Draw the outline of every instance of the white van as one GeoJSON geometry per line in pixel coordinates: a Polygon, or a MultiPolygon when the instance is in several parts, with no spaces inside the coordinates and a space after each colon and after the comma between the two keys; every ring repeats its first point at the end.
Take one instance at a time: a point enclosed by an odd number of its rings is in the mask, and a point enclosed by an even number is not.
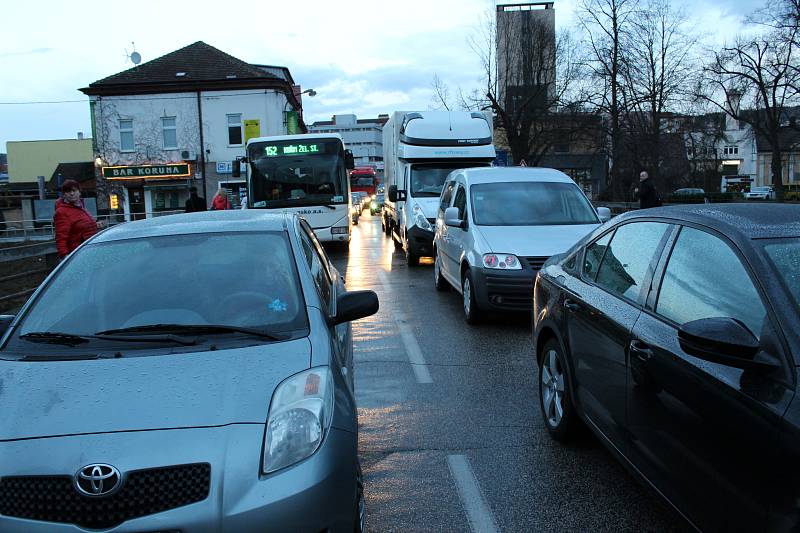
{"type": "Polygon", "coordinates": [[[533,287],[537,272],[552,255],[564,252],[580,239],[611,216],[607,207],[595,208],[572,179],[557,170],[543,168],[493,167],[464,169],[452,172],[445,182],[440,199],[433,246],[435,287],[445,291],[450,285],[462,294],[465,317],[468,323],[478,322],[483,311],[531,311],[533,287]]]}

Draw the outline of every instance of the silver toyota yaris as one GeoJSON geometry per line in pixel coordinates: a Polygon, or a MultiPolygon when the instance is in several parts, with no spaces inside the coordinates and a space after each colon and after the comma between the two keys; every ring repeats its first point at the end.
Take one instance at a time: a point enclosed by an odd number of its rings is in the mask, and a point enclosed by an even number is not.
{"type": "Polygon", "coordinates": [[[352,343],[349,321],[376,313],[379,303],[373,291],[345,291],[343,282],[305,221],[294,216],[247,210],[169,216],[116,226],[83,243],[42,285],[7,328],[0,349],[0,532],[55,533],[91,530],[138,533],[362,531],[364,513],[363,487],[357,453],[358,427],[354,397],[352,343]]]}

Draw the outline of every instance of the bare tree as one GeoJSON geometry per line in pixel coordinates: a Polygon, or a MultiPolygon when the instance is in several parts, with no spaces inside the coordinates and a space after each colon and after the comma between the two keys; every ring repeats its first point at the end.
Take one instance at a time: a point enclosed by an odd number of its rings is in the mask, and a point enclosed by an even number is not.
{"type": "Polygon", "coordinates": [[[442,81],[443,80],[435,73],[431,85],[433,92],[432,102],[435,110],[439,110],[443,109],[449,111],[451,110],[452,104],[450,96],[450,91],[448,85],[442,81]]]}
{"type": "Polygon", "coordinates": [[[567,32],[556,34],[553,23],[546,18],[554,12],[542,12],[515,13],[510,16],[498,16],[493,12],[487,12],[477,33],[468,40],[482,67],[482,88],[465,95],[459,91],[459,99],[463,108],[479,110],[491,109],[510,149],[515,165],[524,160],[531,165],[537,165],[552,146],[558,129],[564,130],[576,127],[574,122],[559,120],[559,112],[571,103],[580,66],[577,60],[571,35],[567,32]]]}
{"type": "Polygon", "coordinates": [[[618,164],[622,154],[622,120],[626,110],[624,99],[624,90],[625,44],[638,8],[638,0],[582,0],[578,10],[578,22],[585,36],[588,56],[586,61],[597,88],[591,98],[595,107],[608,116],[608,153],[610,160],[609,184],[615,197],[620,198],[623,193],[618,164]]]}
{"type": "Polygon", "coordinates": [[[696,87],[695,94],[697,98],[710,104],[730,115],[734,119],[748,124],[757,135],[767,143],[771,152],[771,167],[772,183],[778,200],[783,199],[782,156],[787,147],[783,141],[783,132],[790,126],[786,118],[786,110],[797,103],[798,72],[793,66],[795,62],[794,37],[778,39],[773,31],[758,36],[738,39],[735,45],[724,47],[721,51],[713,53],[713,58],[703,70],[703,77],[696,87]]]}
{"type": "MultiPolygon", "coordinates": [[[[671,157],[665,162],[665,156],[677,139],[674,135],[669,135],[675,130],[665,118],[675,111],[685,109],[690,99],[690,81],[696,74],[697,63],[695,53],[697,38],[690,34],[686,27],[688,19],[682,11],[674,9],[668,0],[651,0],[637,12],[637,16],[631,20],[630,29],[625,36],[622,75],[624,82],[622,94],[625,104],[626,149],[637,152],[636,163],[639,168],[648,169],[654,178],[658,178],[665,163],[672,161],[671,157]]],[[[678,176],[668,176],[674,180],[678,176]]]]}
{"type": "MultiPolygon", "coordinates": [[[[751,24],[764,27],[774,40],[781,43],[783,47],[789,48],[796,51],[800,43],[800,0],[770,0],[765,7],[755,12],[748,20],[751,24]]],[[[792,90],[794,97],[800,93],[800,87],[797,82],[797,77],[800,72],[800,62],[795,51],[787,65],[793,79],[792,90]]]]}

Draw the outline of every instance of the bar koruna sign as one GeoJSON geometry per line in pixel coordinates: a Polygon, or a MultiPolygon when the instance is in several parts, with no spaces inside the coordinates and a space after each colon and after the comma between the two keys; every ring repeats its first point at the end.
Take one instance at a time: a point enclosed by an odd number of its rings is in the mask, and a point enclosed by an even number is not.
{"type": "Polygon", "coordinates": [[[103,176],[107,179],[153,179],[176,178],[187,177],[191,175],[190,163],[169,163],[161,165],[120,166],[108,167],[103,167],[103,176]]]}

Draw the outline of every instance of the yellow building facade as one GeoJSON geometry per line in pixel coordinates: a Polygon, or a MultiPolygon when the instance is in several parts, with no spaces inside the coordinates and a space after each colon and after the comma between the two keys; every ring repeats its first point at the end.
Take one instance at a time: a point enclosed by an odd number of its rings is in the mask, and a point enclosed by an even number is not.
{"type": "Polygon", "coordinates": [[[46,181],[50,179],[59,163],[72,163],[93,161],[94,158],[91,139],[66,139],[62,140],[14,141],[7,142],[9,183],[36,182],[38,176],[44,176],[46,181]]]}

